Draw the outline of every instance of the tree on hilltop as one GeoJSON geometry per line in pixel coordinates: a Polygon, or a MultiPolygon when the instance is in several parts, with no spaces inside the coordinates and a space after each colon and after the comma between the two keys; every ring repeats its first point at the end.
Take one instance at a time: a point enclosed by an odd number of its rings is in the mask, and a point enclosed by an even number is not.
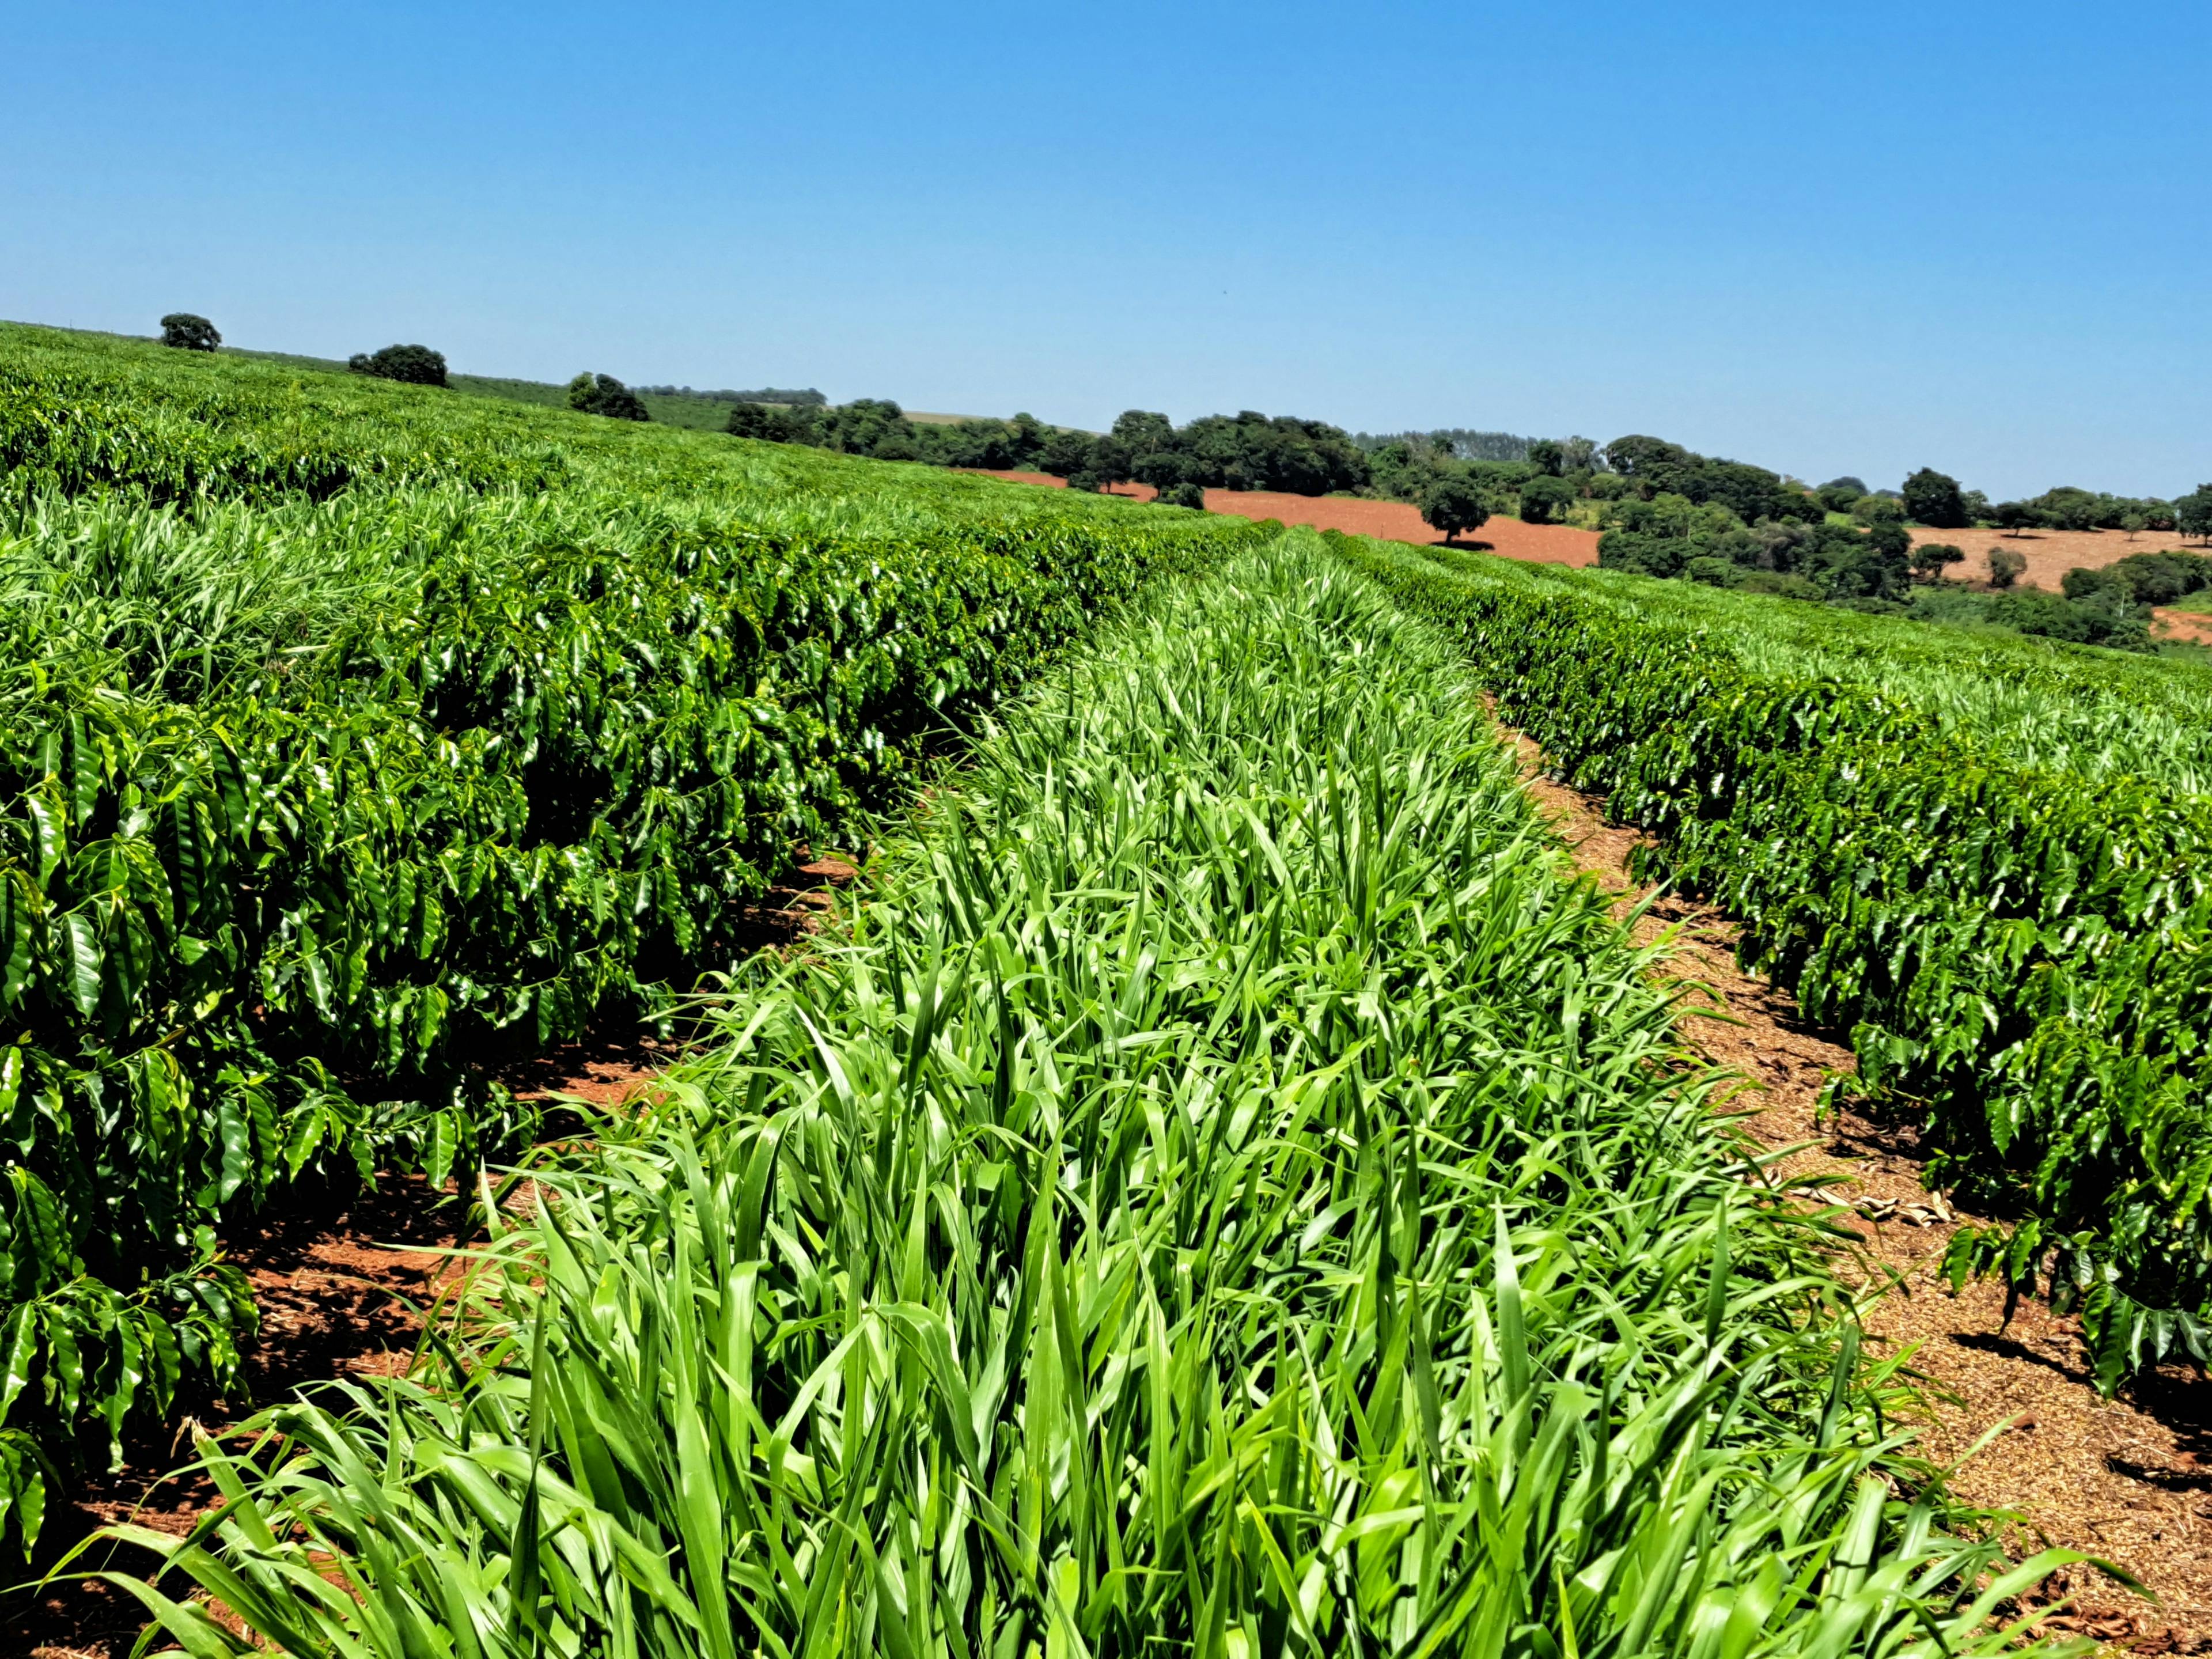
{"type": "Polygon", "coordinates": [[[162,316],[161,343],[165,346],[175,349],[212,353],[221,345],[221,336],[210,319],[192,313],[176,313],[162,316]]]}
{"type": "Polygon", "coordinates": [[[393,344],[370,354],[359,352],[348,360],[348,368],[351,372],[404,383],[444,387],[448,385],[447,362],[441,353],[419,344],[393,344]]]}
{"type": "Polygon", "coordinates": [[[651,418],[641,400],[620,380],[612,376],[586,371],[577,375],[568,386],[568,401],[573,410],[617,419],[647,422],[651,418]]]}
{"type": "Polygon", "coordinates": [[[1999,503],[1992,511],[1992,516],[2004,534],[2017,537],[2026,529],[2042,526],[2045,521],[2043,511],[2026,501],[2012,501],[1999,503]]]}
{"type": "Polygon", "coordinates": [[[1956,479],[1925,467],[1906,477],[1901,492],[1905,512],[1910,519],[1935,529],[1954,529],[1964,527],[1968,522],[1963,493],[1956,479]]]}

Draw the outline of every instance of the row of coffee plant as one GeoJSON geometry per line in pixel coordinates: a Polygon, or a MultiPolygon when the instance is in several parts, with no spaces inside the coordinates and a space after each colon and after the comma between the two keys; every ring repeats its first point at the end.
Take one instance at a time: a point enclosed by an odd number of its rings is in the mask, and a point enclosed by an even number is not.
{"type": "Polygon", "coordinates": [[[1538,823],[1449,640],[1328,561],[1307,534],[1201,583],[1179,584],[1025,699],[804,956],[752,969],[720,1010],[723,1044],[668,1075],[653,1102],[531,1165],[532,1202],[483,1255],[412,1376],[362,1379],[277,1408],[204,1455],[227,1500],[189,1539],[123,1528],[163,1559],[154,1580],[118,1579],[192,1654],[811,1656],[1344,1655],[1933,1656],[2029,1650],[1998,1619],[2063,1553],[2014,1566],[1946,1508],[1885,1429],[1895,1367],[1862,1365],[1819,1229],[1709,1111],[1715,1080],[1686,1061],[1649,965],[1538,823]]]}
{"type": "Polygon", "coordinates": [[[738,915],[799,843],[833,841],[903,790],[927,744],[958,731],[1153,575],[1204,566],[1263,532],[1248,525],[818,456],[769,463],[726,437],[652,432],[611,446],[587,419],[224,362],[10,331],[0,356],[9,517],[0,529],[0,583],[21,605],[0,660],[0,1510],[34,1534],[49,1467],[114,1442],[131,1413],[167,1410],[185,1377],[231,1389],[252,1301],[221,1246],[240,1218],[301,1186],[406,1164],[437,1182],[531,1127],[485,1071],[738,960],[738,915]]]}
{"type": "MultiPolygon", "coordinates": [[[[1817,666],[1781,659],[1640,578],[1432,557],[1405,546],[1332,538],[1338,556],[1457,635],[1504,718],[1529,732],[1570,782],[1606,793],[1612,815],[1657,832],[1648,866],[1743,919],[1742,957],[1796,991],[1808,1018],[1850,1030],[1864,1086],[1922,1115],[1939,1159],[1935,1170],[2006,1223],[1957,1236],[1954,1273],[1993,1270],[2081,1312],[2106,1385],[2170,1352],[2203,1358],[2212,1303],[2212,1128],[2203,1069],[2212,1022],[2212,800],[2101,760],[2099,738],[2056,724],[2030,762],[2016,714],[1984,720],[1975,700],[1937,697],[1912,624],[1863,617],[1817,666]],[[1893,629],[1898,672],[1883,672],[1880,629],[1893,629]]],[[[2106,654],[2018,641],[2010,649],[2071,651],[2059,673],[2090,679],[2106,654]]],[[[2125,752],[2166,756],[2155,741],[2125,752]]]]}

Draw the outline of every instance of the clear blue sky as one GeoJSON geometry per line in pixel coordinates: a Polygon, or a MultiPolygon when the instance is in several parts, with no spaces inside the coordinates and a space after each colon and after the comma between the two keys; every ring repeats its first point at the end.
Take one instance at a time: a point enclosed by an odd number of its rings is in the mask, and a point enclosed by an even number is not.
{"type": "Polygon", "coordinates": [[[10,6],[0,59],[0,315],[143,333],[178,307],[211,315],[232,343],[329,355],[420,340],[467,371],[561,380],[587,366],[642,383],[817,385],[834,398],[889,395],[918,409],[1036,415],[1096,428],[1125,407],[1301,413],[1365,429],[1462,425],[1604,439],[1641,430],[1818,480],[1851,471],[1880,486],[1931,463],[2000,496],[2062,483],[2172,495],[2212,477],[2208,82],[2212,5],[2008,0],[1530,4],[848,5],[447,3],[10,6]]]}

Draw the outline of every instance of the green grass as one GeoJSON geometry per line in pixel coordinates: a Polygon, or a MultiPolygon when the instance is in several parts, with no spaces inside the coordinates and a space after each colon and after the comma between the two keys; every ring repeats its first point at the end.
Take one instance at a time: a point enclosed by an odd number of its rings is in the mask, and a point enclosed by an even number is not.
{"type": "Polygon", "coordinates": [[[186,1540],[120,1528],[168,1562],[159,1587],[118,1579],[198,1654],[258,1651],[179,1597],[195,1583],[295,1655],[1142,1654],[1883,1655],[2016,1651],[1992,1614],[2066,1553],[2018,1568],[1955,1532],[1881,1418],[1894,1364],[1863,1369],[1814,1224],[1766,1191],[1757,1163],[1709,1115],[1715,1083],[1676,1048],[1670,1005],[1591,883],[1571,879],[1451,647],[1295,536],[1218,580],[1174,588],[1033,694],[927,805],[835,927],[785,963],[762,963],[714,1007],[720,1045],[665,1078],[659,1102],[532,1167],[538,1201],[489,1249],[415,1376],[353,1382],[273,1412],[206,1459],[228,1501],[186,1540]]]}

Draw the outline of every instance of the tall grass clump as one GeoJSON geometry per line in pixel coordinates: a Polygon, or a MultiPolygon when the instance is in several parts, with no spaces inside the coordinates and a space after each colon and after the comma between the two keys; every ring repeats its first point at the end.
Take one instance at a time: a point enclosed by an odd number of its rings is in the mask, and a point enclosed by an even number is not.
{"type": "Polygon", "coordinates": [[[801,955],[756,970],[719,1006],[720,1045],[669,1075],[652,1102],[532,1170],[535,1202],[484,1250],[412,1376],[355,1381],[270,1412],[204,1458],[225,1500],[185,1540],[119,1529],[167,1558],[152,1583],[121,1579],[194,1654],[796,1656],[1360,1655],[1929,1654],[2007,1650],[1993,1613],[2061,1556],[2020,1568],[1946,1528],[1883,1419],[1890,1370],[1863,1364],[1811,1220],[1774,1202],[1754,1159],[1710,1117],[1711,1082],[1677,1048],[1670,1006],[1592,884],[1570,879],[1448,646],[1299,538],[1170,595],[1032,694],[921,811],[916,837],[801,955]],[[245,1622],[240,1638],[185,1595],[197,1584],[245,1622]]]}

